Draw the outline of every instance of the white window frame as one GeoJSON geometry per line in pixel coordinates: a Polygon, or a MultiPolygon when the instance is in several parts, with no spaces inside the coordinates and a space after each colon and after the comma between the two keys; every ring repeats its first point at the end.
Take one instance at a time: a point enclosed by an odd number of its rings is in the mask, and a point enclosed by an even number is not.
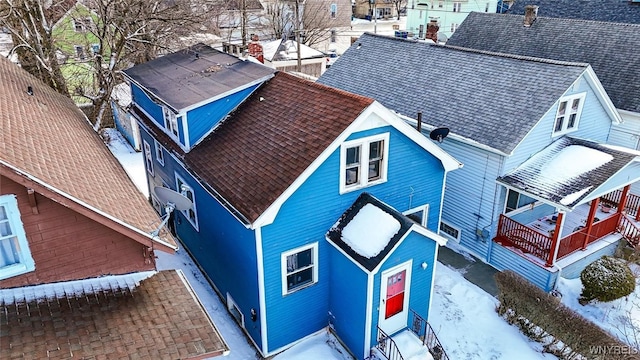
{"type": "Polygon", "coordinates": [[[16,195],[12,194],[0,195],[0,207],[4,208],[7,219],[0,220],[0,241],[13,241],[15,249],[19,259],[18,263],[0,267],[0,280],[20,275],[35,270],[35,263],[31,253],[19,210],[16,195]],[[11,233],[3,234],[2,230],[5,226],[2,224],[7,224],[11,233]]]}
{"type": "Polygon", "coordinates": [[[73,24],[74,32],[78,33],[82,33],[87,32],[89,26],[91,25],[92,21],[91,17],[88,17],[84,18],[72,19],[73,24]]]}
{"type": "Polygon", "coordinates": [[[586,92],[584,92],[563,97],[559,100],[553,124],[553,136],[563,135],[577,130],[580,120],[581,114],[586,97],[586,92]],[[558,121],[560,118],[560,110],[562,106],[562,103],[566,103],[565,113],[562,116],[563,121],[560,129],[556,130],[558,126],[558,121]],[[575,115],[574,125],[572,127],[568,127],[570,115],[575,115]],[[576,99],[579,100],[577,109],[571,109],[570,106],[576,99]]]}
{"type": "Polygon", "coordinates": [[[453,2],[453,12],[461,12],[461,7],[462,3],[460,2],[453,2]]]}
{"type": "Polygon", "coordinates": [[[408,216],[417,212],[422,211],[423,215],[419,224],[420,225],[426,228],[427,228],[428,218],[429,204],[425,204],[417,207],[415,207],[404,212],[402,213],[406,216],[408,216]]]}
{"type": "Polygon", "coordinates": [[[181,211],[185,217],[192,225],[196,231],[199,231],[198,213],[196,207],[195,195],[193,187],[188,184],[181,176],[176,173],[175,175],[176,181],[176,191],[180,193],[185,197],[189,198],[189,192],[191,195],[190,200],[192,201],[192,205],[191,209],[181,211]],[[188,210],[193,210],[193,218],[192,218],[188,210]]]}
{"type": "Polygon", "coordinates": [[[86,54],[84,47],[81,45],[74,45],[74,52],[75,58],[82,61],[86,60],[87,57],[86,54]]]}
{"type": "MultiPolygon", "coordinates": [[[[281,272],[282,294],[284,296],[288,295],[309,287],[317,283],[318,281],[318,269],[319,265],[318,260],[318,242],[313,242],[315,243],[305,245],[285,252],[281,253],[281,272]],[[289,275],[287,268],[287,257],[299,253],[309,250],[311,248],[312,256],[312,262],[311,266],[313,270],[312,273],[312,281],[310,282],[290,290],[288,288],[287,276],[289,275]]],[[[308,267],[303,269],[297,269],[297,271],[308,269],[308,267]]]]}
{"type": "Polygon", "coordinates": [[[154,144],[156,159],[157,162],[163,166],[165,165],[164,158],[164,148],[158,141],[154,139],[154,144]]]}
{"type": "Polygon", "coordinates": [[[332,3],[331,5],[330,3],[330,18],[332,19],[336,19],[337,15],[337,5],[336,3],[332,3]]]}
{"type": "Polygon", "coordinates": [[[239,322],[240,326],[245,329],[245,324],[244,315],[239,307],[228,292],[227,293],[227,308],[233,319],[234,319],[239,322]],[[234,315],[233,310],[235,310],[238,314],[240,318],[238,318],[234,315]]]}
{"type": "Polygon", "coordinates": [[[341,145],[340,154],[340,194],[356,190],[386,182],[388,173],[389,149],[389,133],[385,133],[347,141],[341,145]],[[357,183],[346,185],[346,171],[347,149],[351,148],[360,146],[359,179],[357,183]],[[370,181],[368,175],[369,157],[369,144],[379,141],[383,141],[382,154],[382,160],[380,166],[380,177],[370,181]],[[361,176],[366,173],[367,176],[361,176]]]}
{"type": "Polygon", "coordinates": [[[178,126],[177,115],[172,110],[165,106],[162,106],[163,112],[164,127],[168,131],[170,136],[174,137],[175,139],[179,139],[179,131],[178,126]]]}
{"type": "Polygon", "coordinates": [[[446,221],[442,220],[441,220],[439,225],[438,228],[438,234],[445,237],[449,239],[451,239],[457,242],[460,242],[462,230],[458,227],[454,226],[450,223],[446,221]],[[442,224],[443,225],[444,225],[456,231],[457,231],[457,236],[454,236],[448,233],[441,229],[442,224]]]}
{"type": "Polygon", "coordinates": [[[330,32],[330,42],[332,43],[336,43],[336,37],[337,33],[335,29],[332,29],[330,32]]]}
{"type": "Polygon", "coordinates": [[[451,33],[454,33],[457,29],[459,25],[460,24],[454,23],[452,23],[451,26],[450,31],[451,29],[451,33]]]}
{"type": "Polygon", "coordinates": [[[154,175],[153,160],[150,144],[145,140],[143,140],[143,147],[145,159],[145,162],[147,166],[147,172],[153,176],[154,175]]]}
{"type": "Polygon", "coordinates": [[[509,192],[512,191],[518,194],[518,203],[520,198],[523,194],[522,193],[512,189],[507,188],[505,194],[503,214],[515,215],[531,209],[542,204],[542,202],[537,200],[532,203],[526,204],[511,210],[511,211],[507,212],[508,201],[509,197],[509,192]]]}

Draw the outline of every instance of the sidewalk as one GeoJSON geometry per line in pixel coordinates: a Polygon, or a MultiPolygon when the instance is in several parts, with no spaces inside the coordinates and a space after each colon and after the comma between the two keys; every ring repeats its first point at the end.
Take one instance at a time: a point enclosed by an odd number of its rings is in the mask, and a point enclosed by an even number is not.
{"type": "Polygon", "coordinates": [[[447,247],[444,246],[439,248],[438,253],[438,261],[447,266],[454,269],[462,274],[464,278],[482,289],[496,298],[498,291],[494,278],[494,276],[498,271],[498,270],[469,254],[463,255],[447,247]]]}

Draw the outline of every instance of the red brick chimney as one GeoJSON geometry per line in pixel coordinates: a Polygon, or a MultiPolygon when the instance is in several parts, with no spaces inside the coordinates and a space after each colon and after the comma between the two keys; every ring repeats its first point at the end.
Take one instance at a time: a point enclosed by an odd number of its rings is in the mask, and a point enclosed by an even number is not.
{"type": "Polygon", "coordinates": [[[252,34],[251,37],[251,42],[248,46],[248,54],[253,57],[255,58],[262,63],[264,63],[263,48],[261,44],[259,42],[259,38],[257,34],[252,34]]]}
{"type": "Polygon", "coordinates": [[[438,19],[434,18],[431,18],[429,23],[427,25],[427,29],[425,37],[427,39],[429,39],[437,43],[437,34],[439,30],[438,19]]]}
{"type": "Polygon", "coordinates": [[[526,5],[525,8],[524,23],[524,27],[529,27],[533,24],[537,17],[538,7],[539,6],[531,5],[526,5]]]}

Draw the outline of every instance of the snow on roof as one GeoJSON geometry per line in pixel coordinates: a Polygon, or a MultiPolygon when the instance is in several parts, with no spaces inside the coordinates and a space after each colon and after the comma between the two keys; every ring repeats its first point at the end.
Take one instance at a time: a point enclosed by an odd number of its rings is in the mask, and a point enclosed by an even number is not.
{"type": "Polygon", "coordinates": [[[540,172],[548,176],[555,182],[564,182],[595,169],[613,160],[613,156],[596,149],[587,147],[580,145],[572,145],[562,149],[553,159],[545,164],[540,172]]]}
{"type": "MultiPolygon", "coordinates": [[[[264,58],[270,61],[293,60],[297,59],[297,49],[296,42],[292,40],[276,40],[262,43],[264,58]]],[[[321,52],[301,43],[300,52],[301,59],[306,59],[323,57],[326,55],[321,52]]]]}
{"type": "Polygon", "coordinates": [[[133,289],[139,285],[141,281],[150,277],[156,273],[155,271],[148,271],[121,275],[114,275],[80,280],[59,282],[32,286],[4,289],[0,289],[0,303],[4,303],[8,304],[12,303],[29,302],[33,300],[46,299],[54,299],[66,297],[71,297],[75,295],[88,294],[116,288],[124,289],[125,288],[133,289]]]}
{"type": "Polygon", "coordinates": [[[392,238],[401,229],[401,224],[391,215],[372,204],[365,204],[358,212],[350,222],[346,225],[342,231],[342,240],[358,254],[367,258],[372,258],[379,254],[387,245],[392,238]]]}
{"type": "Polygon", "coordinates": [[[581,190],[570,194],[566,196],[560,200],[560,203],[564,205],[568,205],[573,203],[594,187],[590,186],[581,190]]]}
{"type": "Polygon", "coordinates": [[[129,84],[123,82],[115,86],[110,97],[117,102],[120,107],[124,108],[130,105],[132,101],[131,89],[129,84]]]}

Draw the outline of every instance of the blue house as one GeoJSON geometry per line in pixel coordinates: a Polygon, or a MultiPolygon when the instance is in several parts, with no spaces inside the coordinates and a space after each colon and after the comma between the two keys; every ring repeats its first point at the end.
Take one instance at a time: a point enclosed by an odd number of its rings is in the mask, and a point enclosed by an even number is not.
{"type": "MultiPolygon", "coordinates": [[[[124,72],[132,87],[133,100],[131,110],[140,125],[150,191],[160,185],[179,191],[194,202],[190,209],[176,213],[172,223],[175,233],[205,272],[229,310],[263,356],[274,355],[302,339],[329,328],[337,334],[357,358],[367,358],[372,348],[412,324],[413,319],[428,319],[436,249],[446,241],[437,234],[446,175],[461,164],[373,99],[313,83],[199,45],[134,67],[124,72]],[[366,238],[356,230],[365,225],[374,229],[379,223],[390,225],[366,238]],[[388,297],[395,296],[395,306],[379,318],[388,297]],[[378,246],[374,252],[370,251],[374,240],[378,246]],[[391,286],[380,283],[391,279],[391,286]]],[[[151,200],[163,211],[151,191],[151,200]]]]}
{"type": "Polygon", "coordinates": [[[450,240],[449,244],[466,250],[500,270],[511,269],[521,274],[543,289],[551,290],[559,276],[574,278],[590,262],[604,254],[612,254],[621,239],[636,244],[640,230],[629,220],[638,219],[640,199],[629,194],[629,185],[640,179],[639,157],[636,151],[606,144],[613,124],[620,124],[621,118],[590,65],[436,45],[369,34],[365,34],[320,78],[319,82],[376,99],[411,124],[416,124],[416,117],[422,116],[424,136],[449,133],[448,137],[440,139],[442,148],[466,164],[448,177],[439,232],[450,240]],[[378,81],[376,75],[384,69],[385,81],[378,81]]]}

